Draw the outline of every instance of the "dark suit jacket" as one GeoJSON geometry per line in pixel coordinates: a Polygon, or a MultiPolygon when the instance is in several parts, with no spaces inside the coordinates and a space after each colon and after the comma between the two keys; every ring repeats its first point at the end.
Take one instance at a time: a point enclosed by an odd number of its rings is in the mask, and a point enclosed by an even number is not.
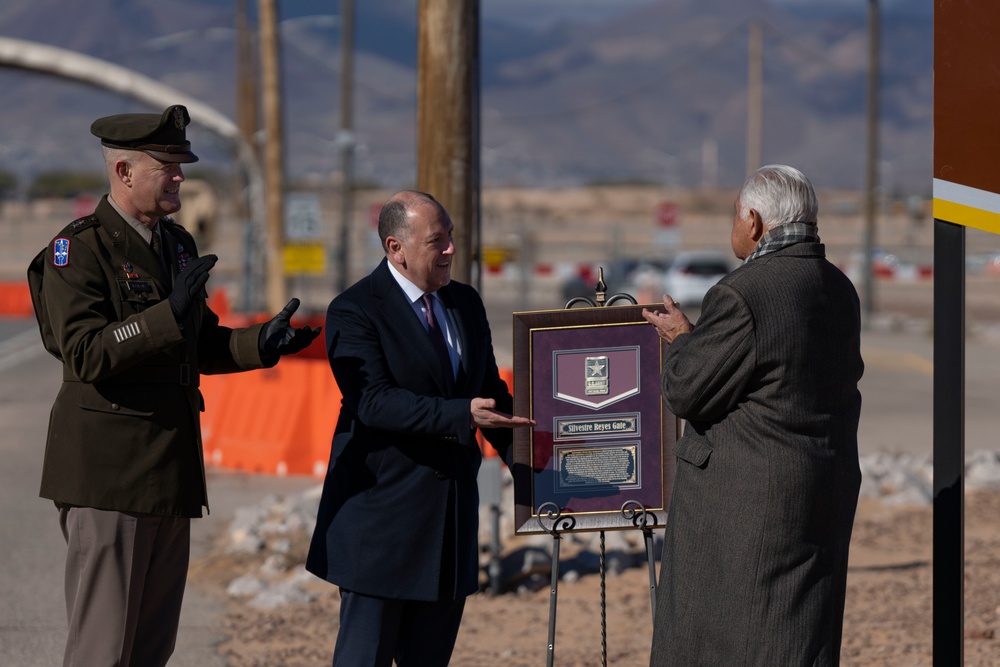
{"type": "MultiPolygon", "coordinates": [[[[438,292],[461,341],[462,362],[453,397],[446,397],[444,373],[425,329],[384,261],[369,275],[331,301],[325,324],[329,360],[343,398],[306,569],[334,584],[359,593],[386,598],[427,601],[469,595],[478,589],[478,471],[482,458],[470,421],[470,398],[493,397],[500,411],[512,412],[512,398],[497,369],[486,312],[478,294],[472,287],[453,281],[438,292]],[[442,560],[454,564],[444,572],[449,580],[440,582],[442,560]]],[[[484,434],[507,461],[513,434],[508,428],[484,434]]]]}
{"type": "MultiPolygon", "coordinates": [[[[103,198],[93,215],[72,222],[34,260],[27,271],[36,313],[45,348],[63,363],[63,381],[52,408],[42,474],[40,495],[58,502],[102,509],[191,517],[200,516],[207,499],[200,429],[200,411],[204,409],[198,373],[224,373],[263,367],[257,346],[261,324],[236,330],[220,326],[218,318],[203,301],[196,301],[181,324],[176,321],[167,300],[170,290],[161,264],[142,237],[103,198]],[[57,262],[53,253],[56,248],[68,248],[67,262],[57,262]]],[[[161,235],[173,275],[198,254],[192,236],[174,222],[163,219],[161,235]]]]}
{"type": "Polygon", "coordinates": [[[732,665],[836,667],[839,661],[849,545],[860,482],[857,437],[861,398],[857,387],[861,372],[859,299],[847,276],[826,260],[820,243],[800,243],[749,261],[729,275],[707,293],[700,318],[692,334],[678,336],[668,350],[662,375],[663,393],[672,412],[689,421],[675,449],[678,461],[666,531],[654,632],[652,665],[705,666],[732,665]]]}

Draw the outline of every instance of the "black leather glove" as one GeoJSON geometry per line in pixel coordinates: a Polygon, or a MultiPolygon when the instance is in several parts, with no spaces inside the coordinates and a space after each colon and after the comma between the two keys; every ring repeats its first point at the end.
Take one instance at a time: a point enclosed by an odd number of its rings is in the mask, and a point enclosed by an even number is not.
{"type": "Polygon", "coordinates": [[[198,298],[205,298],[204,288],[209,277],[209,272],[219,259],[215,254],[209,254],[189,261],[177,276],[175,284],[168,298],[174,316],[179,322],[186,315],[194,300],[198,298]]]}
{"type": "Polygon", "coordinates": [[[290,325],[290,318],[300,305],[299,299],[293,297],[284,308],[262,328],[259,340],[259,346],[262,357],[271,357],[278,355],[294,354],[308,347],[321,331],[321,327],[312,328],[308,326],[295,328],[290,325]]]}

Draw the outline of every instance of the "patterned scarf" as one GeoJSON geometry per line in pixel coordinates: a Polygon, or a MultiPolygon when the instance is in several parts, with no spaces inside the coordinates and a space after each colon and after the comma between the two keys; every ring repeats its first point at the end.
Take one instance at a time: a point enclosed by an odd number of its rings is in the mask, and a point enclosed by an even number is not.
{"type": "Polygon", "coordinates": [[[794,222],[785,223],[767,231],[763,236],[755,249],[744,261],[745,263],[764,255],[801,242],[820,242],[817,226],[815,222],[792,221],[794,222]]]}

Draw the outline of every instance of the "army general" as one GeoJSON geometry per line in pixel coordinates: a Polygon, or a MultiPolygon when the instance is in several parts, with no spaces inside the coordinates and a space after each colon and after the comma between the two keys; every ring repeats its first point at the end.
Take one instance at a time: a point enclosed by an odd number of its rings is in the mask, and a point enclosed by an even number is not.
{"type": "Polygon", "coordinates": [[[63,364],[62,384],[52,407],[39,494],[55,502],[68,553],[64,580],[69,629],[63,665],[155,667],[165,665],[173,652],[189,559],[190,520],[208,507],[200,428],[203,399],[199,389],[199,374],[228,373],[273,366],[281,355],[302,351],[319,333],[319,329],[291,327],[290,319],[299,302],[294,299],[272,320],[242,329],[225,328],[206,303],[205,285],[217,256],[199,256],[192,236],[167,216],[181,209],[182,164],[197,161],[185,136],[190,117],[184,106],[173,105],[160,114],[123,114],[97,119],[90,131],[101,139],[110,188],[93,213],[68,224],[32,262],[27,273],[44,347],[63,364]]]}

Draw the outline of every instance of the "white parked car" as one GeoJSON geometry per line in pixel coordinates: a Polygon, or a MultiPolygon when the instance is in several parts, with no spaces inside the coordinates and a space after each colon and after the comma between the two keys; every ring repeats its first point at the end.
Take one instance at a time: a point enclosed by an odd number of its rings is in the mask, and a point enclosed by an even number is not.
{"type": "Polygon", "coordinates": [[[730,256],[720,251],[702,251],[685,251],[679,253],[674,257],[664,275],[663,282],[664,291],[683,306],[700,306],[707,291],[732,269],[730,256]]]}

